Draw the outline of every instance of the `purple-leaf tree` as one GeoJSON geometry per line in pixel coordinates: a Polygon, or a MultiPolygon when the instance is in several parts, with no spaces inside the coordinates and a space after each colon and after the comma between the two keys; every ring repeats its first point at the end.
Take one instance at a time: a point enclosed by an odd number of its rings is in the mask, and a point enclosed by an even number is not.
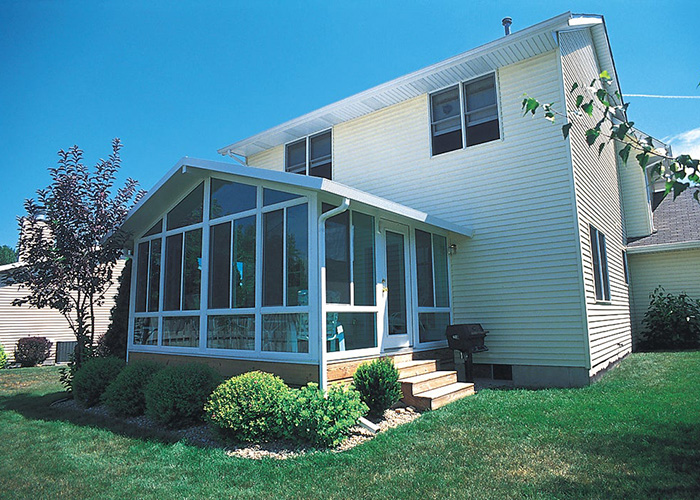
{"type": "Polygon", "coordinates": [[[83,151],[76,146],[59,151],[58,167],[48,169],[53,180],[47,188],[37,191],[37,199],[27,199],[25,205],[27,215],[18,218],[20,229],[19,251],[20,261],[25,263],[13,273],[12,280],[27,289],[27,295],[14,301],[13,305],[27,305],[39,308],[47,307],[58,310],[66,319],[77,340],[74,363],[76,369],[92,353],[95,340],[95,307],[104,304],[106,292],[113,282],[113,268],[121,253],[126,236],[119,229],[129,210],[145,193],[138,188],[138,182],[129,178],[122,187],[115,190],[115,178],[121,162],[119,153],[122,146],[118,138],[113,140],[111,154],[107,160],[100,159],[92,170],[83,164],[83,151]]]}

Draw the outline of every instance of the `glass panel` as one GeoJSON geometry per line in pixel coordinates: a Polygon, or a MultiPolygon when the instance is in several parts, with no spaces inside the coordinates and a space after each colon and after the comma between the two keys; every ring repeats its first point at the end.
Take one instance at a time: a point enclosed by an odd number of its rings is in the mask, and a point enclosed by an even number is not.
{"type": "Polygon", "coordinates": [[[442,236],[433,234],[433,249],[434,269],[435,291],[435,307],[449,307],[449,292],[447,258],[447,239],[442,236]]]}
{"type": "Polygon", "coordinates": [[[287,208],[286,243],[287,275],[287,306],[308,305],[308,213],[307,204],[303,204],[287,208]]]}
{"type": "Polygon", "coordinates": [[[432,110],[432,121],[433,123],[441,121],[451,117],[460,116],[460,107],[459,88],[455,87],[431,96],[432,110]]]}
{"type": "Polygon", "coordinates": [[[252,216],[234,221],[234,243],[233,276],[232,288],[233,298],[233,307],[239,308],[248,307],[255,307],[255,276],[256,231],[256,216],[252,216]]]}
{"type": "Polygon", "coordinates": [[[433,155],[436,155],[462,148],[462,133],[461,129],[439,135],[435,134],[433,136],[433,146],[432,151],[433,155]]]}
{"type": "Polygon", "coordinates": [[[149,242],[143,242],[138,245],[138,259],[136,273],[137,284],[136,289],[135,312],[146,312],[146,306],[148,279],[149,246],[149,242]]]}
{"type": "Polygon", "coordinates": [[[465,84],[465,92],[466,98],[465,107],[466,107],[465,111],[470,112],[490,106],[496,105],[497,102],[496,97],[495,80],[493,76],[489,76],[489,77],[465,84]]]}
{"type": "Polygon", "coordinates": [[[144,318],[135,318],[134,327],[134,345],[157,345],[158,337],[158,318],[150,317],[146,317],[144,318]]]}
{"type": "Polygon", "coordinates": [[[595,296],[597,300],[602,300],[602,284],[601,269],[599,257],[598,236],[598,231],[594,227],[590,226],[590,233],[592,256],[594,280],[595,296]]]}
{"type": "Polygon", "coordinates": [[[494,120],[476,125],[467,127],[467,146],[471,146],[495,140],[500,138],[500,133],[498,120],[494,120]]]}
{"type": "Polygon", "coordinates": [[[199,344],[199,316],[184,316],[182,317],[163,317],[163,323],[162,346],[197,347],[199,344]]]}
{"type": "Polygon", "coordinates": [[[263,214],[263,306],[283,305],[283,242],[284,238],[283,219],[283,209],[263,214]]]}
{"type": "Polygon", "coordinates": [[[329,132],[315,136],[310,138],[310,165],[314,166],[321,163],[325,163],[331,158],[331,132],[329,132]]]}
{"type": "Polygon", "coordinates": [[[149,289],[148,296],[148,312],[159,311],[160,272],[161,264],[161,255],[162,239],[151,240],[149,289]]]}
{"type": "Polygon", "coordinates": [[[257,202],[257,187],[250,185],[232,182],[211,178],[211,194],[210,217],[212,219],[249,210],[255,209],[257,202]]]}
{"type": "Polygon", "coordinates": [[[334,352],[358,349],[377,347],[376,332],[376,313],[347,313],[329,312],[327,315],[327,344],[328,352],[334,352]]]}
{"type": "Polygon", "coordinates": [[[405,246],[404,235],[386,230],[387,288],[388,286],[387,299],[388,325],[388,334],[407,334],[405,264],[405,246]]]}
{"type": "MultiPolygon", "coordinates": [[[[346,211],[331,218],[326,221],[326,282],[327,286],[326,293],[326,302],[350,304],[350,264],[349,231],[350,213],[346,211]]],[[[324,212],[331,208],[330,206],[324,206],[324,212]]]]}
{"type": "Polygon", "coordinates": [[[332,167],[331,162],[326,162],[328,163],[321,164],[314,166],[310,167],[309,174],[311,176],[329,179],[330,181],[332,178],[332,167]]]}
{"type": "Polygon", "coordinates": [[[211,227],[210,232],[209,292],[208,299],[209,308],[230,308],[230,278],[231,270],[230,266],[231,258],[231,222],[217,225],[211,227]]]}
{"type": "Polygon", "coordinates": [[[600,257],[601,263],[601,271],[603,282],[603,294],[604,300],[610,300],[610,289],[608,267],[606,251],[606,242],[604,233],[599,233],[598,238],[599,236],[600,257]]]}
{"type": "Polygon", "coordinates": [[[352,212],[353,232],[353,242],[354,246],[353,255],[354,305],[375,306],[376,294],[375,265],[374,259],[375,249],[374,217],[356,212],[352,212]]]}
{"type": "Polygon", "coordinates": [[[426,342],[445,340],[446,327],[450,324],[450,314],[446,312],[442,313],[419,313],[419,339],[421,343],[426,342]]]}
{"type": "Polygon", "coordinates": [[[165,276],[164,291],[164,310],[180,310],[181,286],[182,260],[182,248],[183,234],[176,234],[166,238],[165,276]]]}
{"type": "Polygon", "coordinates": [[[295,199],[301,197],[301,195],[265,188],[263,190],[263,205],[267,206],[286,201],[295,199]]]}
{"type": "Polygon", "coordinates": [[[183,309],[188,310],[195,310],[200,309],[201,283],[201,261],[202,239],[202,229],[185,232],[185,259],[183,273],[183,309]]]}
{"type": "Polygon", "coordinates": [[[262,351],[308,353],[309,330],[308,325],[308,314],[304,313],[296,314],[271,314],[262,316],[262,351]]]}
{"type": "Polygon", "coordinates": [[[203,218],[203,209],[204,183],[202,182],[167,214],[167,229],[170,230],[189,225],[202,222],[203,218]]]}
{"type": "Polygon", "coordinates": [[[144,235],[144,237],[154,235],[160,233],[162,230],[162,219],[161,219],[153,225],[144,235]]]}
{"type": "Polygon", "coordinates": [[[229,315],[225,316],[208,316],[207,347],[210,348],[225,349],[254,350],[255,336],[255,315],[242,315],[232,316],[229,315]]]}
{"type": "Polygon", "coordinates": [[[432,249],[431,234],[420,230],[416,230],[416,248],[418,307],[430,307],[434,306],[433,288],[433,268],[432,249]]]}
{"type": "Polygon", "coordinates": [[[286,163],[285,170],[288,172],[304,174],[306,173],[306,139],[290,144],[286,146],[286,163]]]}

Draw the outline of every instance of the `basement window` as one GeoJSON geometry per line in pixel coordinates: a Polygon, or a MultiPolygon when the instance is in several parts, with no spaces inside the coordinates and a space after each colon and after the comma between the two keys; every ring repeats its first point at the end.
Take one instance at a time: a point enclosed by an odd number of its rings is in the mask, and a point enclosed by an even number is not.
{"type": "Polygon", "coordinates": [[[433,156],[447,152],[495,140],[500,138],[495,74],[491,74],[464,83],[431,95],[431,124],[432,152],[433,156]]]}
{"type": "Polygon", "coordinates": [[[331,179],[332,177],[332,141],[331,130],[319,134],[313,135],[286,145],[285,152],[285,171],[299,174],[331,179]]]}

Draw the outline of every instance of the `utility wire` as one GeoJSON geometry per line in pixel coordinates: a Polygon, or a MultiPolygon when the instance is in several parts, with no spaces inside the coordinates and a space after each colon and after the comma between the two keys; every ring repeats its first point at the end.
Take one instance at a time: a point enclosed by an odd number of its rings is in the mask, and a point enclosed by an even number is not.
{"type": "Polygon", "coordinates": [[[679,99],[700,99],[700,96],[684,96],[664,95],[660,95],[638,94],[633,94],[625,93],[624,96],[627,97],[632,97],[655,98],[679,99]]]}

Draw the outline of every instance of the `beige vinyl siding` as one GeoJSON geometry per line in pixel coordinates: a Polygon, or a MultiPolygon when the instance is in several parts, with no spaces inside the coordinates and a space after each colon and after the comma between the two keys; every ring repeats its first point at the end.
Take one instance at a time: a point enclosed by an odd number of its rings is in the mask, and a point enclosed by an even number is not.
{"type": "Polygon", "coordinates": [[[586,367],[586,352],[576,227],[568,149],[559,128],[540,118],[522,117],[521,97],[526,91],[546,102],[555,102],[561,109],[561,86],[556,52],[552,52],[500,69],[497,75],[503,139],[432,157],[430,151],[429,95],[424,95],[334,127],[334,180],[418,209],[447,220],[474,228],[473,239],[450,239],[459,246],[451,259],[454,321],[460,323],[479,322],[490,332],[487,339],[490,352],[475,355],[476,362],[586,367]]]}
{"type": "Polygon", "coordinates": [[[247,164],[254,167],[263,168],[271,170],[284,171],[285,167],[285,146],[281,145],[261,152],[255,155],[250,156],[247,160],[247,164]]]}
{"type": "MultiPolygon", "coordinates": [[[[17,342],[20,338],[34,336],[43,336],[53,342],[52,351],[46,362],[52,362],[55,358],[56,342],[71,342],[76,340],[75,336],[69,327],[67,321],[58,311],[48,308],[37,309],[26,305],[13,307],[12,302],[27,295],[27,288],[20,289],[20,285],[12,285],[4,284],[0,275],[0,340],[12,363],[14,359],[14,352],[17,342]]],[[[120,275],[125,265],[126,260],[119,260],[114,271],[115,280],[113,285],[107,292],[105,304],[95,308],[95,319],[97,338],[104,334],[110,322],[110,313],[118,287],[116,277],[120,275]]]]}
{"type": "Polygon", "coordinates": [[[650,303],[649,295],[658,285],[663,286],[667,293],[677,294],[684,292],[696,300],[700,300],[700,249],[668,251],[628,255],[631,284],[632,320],[633,335],[636,341],[643,330],[642,321],[650,303]]]}
{"type": "MultiPolygon", "coordinates": [[[[585,130],[595,124],[599,116],[577,116],[572,113],[570,119],[573,123],[569,137],[572,156],[581,253],[590,350],[590,374],[593,375],[631,350],[630,316],[627,285],[625,284],[622,251],[626,240],[623,228],[621,198],[618,186],[618,173],[614,147],[609,143],[599,156],[597,144],[590,148],[585,141],[585,130]],[[596,301],[589,225],[594,226],[605,235],[610,284],[611,300],[607,303],[596,301]]],[[[585,100],[595,99],[594,90],[588,88],[589,83],[597,77],[603,69],[598,65],[589,29],[560,33],[560,42],[565,93],[568,101],[568,109],[574,109],[576,92],[572,94],[568,91],[576,81],[584,89],[585,100]]],[[[601,136],[609,136],[609,131],[603,130],[601,136]]]]}
{"type": "MultiPolygon", "coordinates": [[[[626,234],[628,238],[647,236],[652,233],[652,218],[648,195],[646,176],[643,170],[632,156],[625,162],[617,155],[620,189],[622,193],[623,209],[626,234]]],[[[616,152],[621,149],[619,143],[616,152]]]]}

